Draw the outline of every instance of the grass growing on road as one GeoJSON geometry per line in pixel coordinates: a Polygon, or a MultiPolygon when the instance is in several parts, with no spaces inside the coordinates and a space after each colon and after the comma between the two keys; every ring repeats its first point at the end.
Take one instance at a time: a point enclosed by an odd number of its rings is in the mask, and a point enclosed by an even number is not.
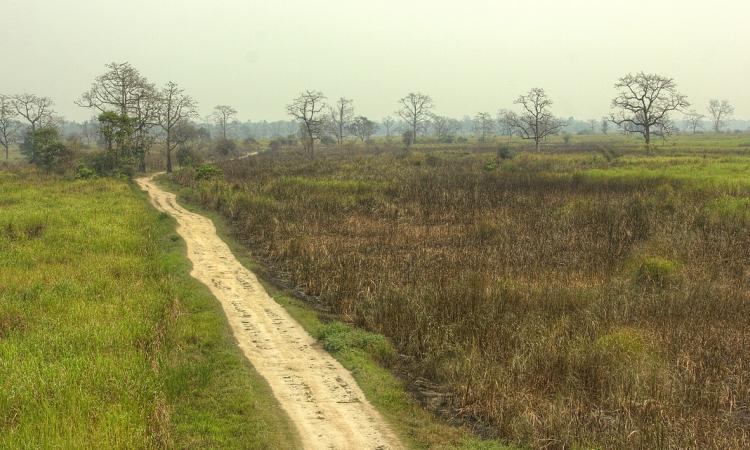
{"type": "Polygon", "coordinates": [[[295,433],[264,382],[237,350],[220,307],[205,287],[188,276],[189,266],[172,220],[149,206],[145,195],[124,180],[66,181],[29,172],[18,173],[0,172],[0,448],[155,448],[159,447],[296,448],[295,433]]]}

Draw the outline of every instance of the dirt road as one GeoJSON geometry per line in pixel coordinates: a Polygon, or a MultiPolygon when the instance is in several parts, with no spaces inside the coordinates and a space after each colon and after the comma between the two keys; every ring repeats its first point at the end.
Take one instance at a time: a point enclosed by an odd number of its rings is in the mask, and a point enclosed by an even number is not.
{"type": "Polygon", "coordinates": [[[191,275],[209,287],[221,304],[241,349],[256,369],[268,382],[276,398],[295,424],[306,449],[393,449],[403,447],[377,412],[368,402],[348,371],[318,345],[311,336],[268,295],[253,273],[242,266],[233,255],[228,247],[217,235],[212,222],[203,216],[190,212],[178,205],[174,194],[164,191],[154,184],[151,178],[139,178],[138,183],[148,193],[155,208],[174,216],[178,223],[177,231],[186,242],[188,255],[193,265],[191,275]]]}

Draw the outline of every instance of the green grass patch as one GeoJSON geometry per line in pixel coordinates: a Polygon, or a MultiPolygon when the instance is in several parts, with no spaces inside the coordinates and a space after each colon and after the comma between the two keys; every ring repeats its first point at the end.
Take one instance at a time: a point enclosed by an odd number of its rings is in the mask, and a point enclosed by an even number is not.
{"type": "Polygon", "coordinates": [[[173,219],[152,209],[144,194],[124,180],[65,181],[28,172],[21,175],[0,173],[0,190],[15,199],[0,206],[0,448],[143,448],[166,447],[189,448],[296,448],[295,433],[263,379],[248,364],[236,346],[219,304],[205,287],[190,277],[182,241],[175,235],[173,219]]]}

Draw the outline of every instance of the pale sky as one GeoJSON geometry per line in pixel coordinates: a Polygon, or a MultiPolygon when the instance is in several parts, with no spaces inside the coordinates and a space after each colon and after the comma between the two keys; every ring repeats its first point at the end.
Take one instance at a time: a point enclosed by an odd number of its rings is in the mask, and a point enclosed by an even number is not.
{"type": "Polygon", "coordinates": [[[750,0],[525,0],[327,0],[0,0],[0,94],[29,92],[54,98],[57,111],[73,121],[91,117],[91,113],[73,103],[108,63],[129,61],[145,76],[159,85],[171,80],[181,85],[197,100],[204,116],[218,103],[235,106],[240,120],[285,120],[285,105],[302,89],[322,90],[331,100],[343,95],[354,99],[356,112],[377,120],[396,111],[398,98],[411,91],[423,91],[433,97],[437,113],[457,117],[509,107],[518,95],[533,87],[545,88],[554,101],[553,112],[563,117],[592,118],[607,114],[614,91],[612,85],[621,74],[643,70],[671,76],[701,113],[710,98],[728,98],[736,107],[735,118],[750,118],[750,0]]]}

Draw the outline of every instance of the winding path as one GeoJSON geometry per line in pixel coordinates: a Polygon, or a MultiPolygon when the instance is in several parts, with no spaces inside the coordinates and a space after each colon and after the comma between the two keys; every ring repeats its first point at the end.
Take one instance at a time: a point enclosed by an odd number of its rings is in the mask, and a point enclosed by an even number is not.
{"type": "Polygon", "coordinates": [[[329,354],[278,304],[268,295],[254,274],[240,264],[227,246],[217,235],[213,223],[208,219],[185,209],[178,204],[174,195],[161,189],[149,177],[135,180],[148,193],[152,203],[157,209],[173,216],[178,222],[177,231],[186,242],[188,256],[193,265],[191,275],[206,285],[220,302],[240,348],[259,373],[266,379],[278,401],[296,426],[305,449],[390,449],[403,448],[397,438],[374,408],[370,405],[349,372],[329,354]]]}

